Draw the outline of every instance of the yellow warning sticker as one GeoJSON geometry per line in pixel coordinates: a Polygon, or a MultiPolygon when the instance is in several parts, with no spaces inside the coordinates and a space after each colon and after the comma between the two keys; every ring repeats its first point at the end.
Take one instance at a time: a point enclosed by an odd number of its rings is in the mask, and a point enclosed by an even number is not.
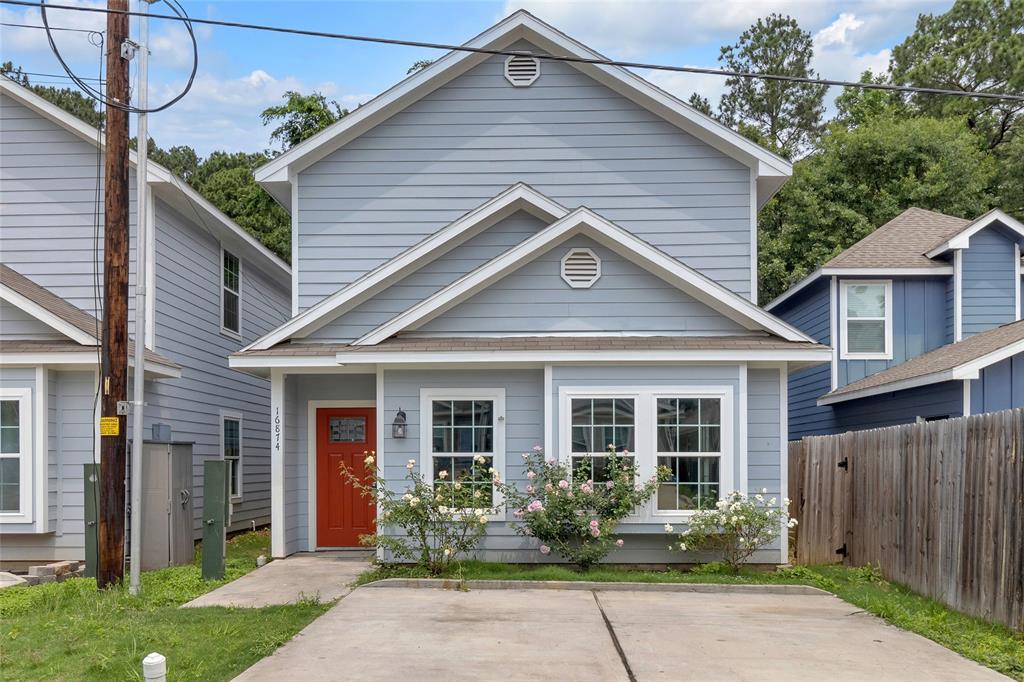
{"type": "Polygon", "coordinates": [[[120,432],[120,417],[100,417],[100,436],[118,436],[120,432]]]}

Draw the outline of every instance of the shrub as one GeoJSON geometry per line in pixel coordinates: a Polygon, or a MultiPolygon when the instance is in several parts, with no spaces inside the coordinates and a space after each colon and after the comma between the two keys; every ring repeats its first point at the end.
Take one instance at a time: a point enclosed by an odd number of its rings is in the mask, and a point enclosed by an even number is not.
{"type": "MultiPolygon", "coordinates": [[[[788,499],[783,500],[783,506],[777,506],[777,498],[765,499],[762,493],[751,498],[735,490],[719,501],[714,509],[702,509],[694,511],[689,521],[688,528],[681,533],[673,547],[683,551],[709,550],[719,552],[724,562],[733,573],[760,548],[773,541],[786,527],[791,528],[796,525],[796,519],[788,519],[788,499]]],[[[673,532],[672,525],[666,525],[666,531],[673,532]]]]}
{"type": "MultiPolygon", "coordinates": [[[[472,551],[486,531],[488,516],[493,510],[473,507],[472,486],[463,486],[460,481],[454,481],[445,491],[437,490],[420,475],[414,472],[416,461],[411,459],[407,462],[406,489],[400,493],[389,488],[376,466],[375,453],[368,452],[364,463],[373,471],[361,479],[342,463],[340,467],[343,475],[372,504],[376,504],[380,513],[377,533],[361,536],[363,545],[384,549],[396,558],[411,561],[426,569],[433,575],[442,575],[465,554],[472,551]],[[380,533],[380,525],[395,527],[404,531],[399,536],[380,533]]],[[[492,471],[496,483],[497,474],[492,471]]]]}
{"type": "Polygon", "coordinates": [[[522,523],[513,524],[516,534],[535,538],[540,542],[539,551],[546,555],[553,551],[561,557],[585,570],[606,556],[613,548],[623,546],[625,540],[614,535],[620,521],[653,496],[660,481],[667,475],[667,470],[645,482],[636,483],[634,470],[627,452],[617,453],[613,445],[605,458],[604,481],[584,480],[573,476],[568,465],[549,459],[545,460],[543,451],[538,445],[532,453],[524,453],[528,483],[524,491],[511,484],[498,484],[508,506],[522,523]]]}

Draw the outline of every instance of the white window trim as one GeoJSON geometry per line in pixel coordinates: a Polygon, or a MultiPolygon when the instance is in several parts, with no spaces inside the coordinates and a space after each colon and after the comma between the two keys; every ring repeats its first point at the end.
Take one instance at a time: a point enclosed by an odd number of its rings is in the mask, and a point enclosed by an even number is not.
{"type": "Polygon", "coordinates": [[[840,280],[839,285],[840,343],[840,358],[846,360],[891,360],[893,356],[893,307],[892,280],[840,280]],[[884,345],[886,349],[880,353],[861,353],[848,351],[848,338],[847,293],[849,286],[880,285],[885,287],[884,345]]]}
{"type": "Polygon", "coordinates": [[[242,290],[243,268],[242,259],[234,252],[226,250],[221,244],[218,273],[219,299],[219,326],[221,334],[240,341],[243,339],[241,332],[243,328],[242,306],[242,290]],[[226,253],[238,259],[238,290],[236,293],[238,297],[238,331],[232,330],[224,326],[225,283],[224,282],[224,257],[226,253]]]}
{"type": "Polygon", "coordinates": [[[16,512],[0,512],[0,524],[29,523],[33,522],[34,498],[32,486],[32,473],[34,454],[32,433],[34,415],[33,410],[32,389],[27,387],[0,388],[0,400],[17,400],[19,404],[19,450],[20,470],[19,477],[20,491],[19,496],[20,510],[16,512]]]}
{"type": "MultiPolygon", "coordinates": [[[[571,466],[571,399],[576,398],[633,398],[635,402],[634,411],[635,441],[633,454],[636,458],[638,480],[647,480],[657,473],[657,434],[656,401],[661,397],[721,398],[721,449],[719,490],[723,495],[739,487],[740,479],[735,469],[737,456],[741,460],[737,466],[746,468],[745,458],[735,442],[735,387],[726,385],[673,385],[663,386],[645,385],[641,386],[563,386],[559,388],[558,460],[567,466],[571,466]]],[[[634,514],[624,519],[624,523],[686,523],[695,510],[658,510],[655,496],[634,514]]]]}
{"type": "MultiPolygon", "coordinates": [[[[494,412],[493,453],[492,466],[499,475],[502,481],[506,480],[505,428],[506,424],[505,395],[505,388],[422,388],[420,392],[420,453],[419,472],[428,483],[434,480],[432,441],[432,400],[493,400],[494,412]]],[[[491,513],[486,515],[489,520],[505,520],[505,515],[501,508],[505,500],[496,488],[493,494],[494,508],[491,513]]]]}
{"type": "MultiPolygon", "coordinates": [[[[239,425],[239,452],[235,469],[235,474],[237,478],[238,487],[238,493],[235,495],[229,495],[229,501],[233,503],[242,501],[243,497],[243,489],[244,477],[243,473],[244,451],[244,421],[243,414],[239,412],[226,410],[220,410],[219,430],[220,436],[219,446],[220,452],[220,459],[226,461],[225,450],[225,440],[224,422],[229,419],[237,421],[239,425]]],[[[228,489],[230,492],[230,482],[228,489]]]]}

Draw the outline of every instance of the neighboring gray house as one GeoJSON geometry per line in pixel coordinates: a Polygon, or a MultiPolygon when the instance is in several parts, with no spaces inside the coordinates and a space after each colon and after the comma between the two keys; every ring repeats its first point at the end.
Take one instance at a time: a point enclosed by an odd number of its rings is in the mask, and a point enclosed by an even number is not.
{"type": "MultiPolygon", "coordinates": [[[[828,359],[831,351],[756,306],[756,213],[791,174],[790,164],[622,68],[455,51],[448,54],[257,171],[257,180],[291,211],[293,248],[292,320],[230,358],[231,366],[272,378],[272,554],[357,545],[359,535],[374,528],[374,512],[340,479],[339,462],[360,469],[365,450],[378,451],[386,477],[399,487],[410,458],[431,481],[442,469],[481,488],[484,499],[496,502],[485,468],[494,466],[505,479],[525,484],[521,454],[536,445],[599,478],[601,458],[609,441],[634,453],[640,476],[650,476],[660,462],[675,471],[656,499],[621,528],[631,538],[615,561],[667,561],[664,523],[684,524],[692,510],[733,489],[786,493],[786,393],[788,372],[828,359]]],[[[595,58],[599,55],[525,12],[517,12],[467,43],[473,46],[595,58]]],[[[535,544],[512,533],[511,512],[494,514],[480,557],[516,561],[539,559],[535,544]]],[[[785,561],[784,538],[756,558],[768,562],[785,561]]]]}
{"type": "MultiPolygon", "coordinates": [[[[83,464],[96,460],[97,321],[102,299],[102,203],[100,138],[96,130],[19,85],[0,77],[0,373],[0,559],[3,563],[84,558],[83,464]]],[[[148,349],[144,440],[150,440],[154,423],[169,426],[171,440],[192,443],[195,529],[198,533],[203,495],[203,461],[225,456],[232,461],[232,529],[268,522],[270,514],[269,387],[268,381],[228,368],[227,356],[287,320],[291,277],[289,267],[167,170],[151,163],[149,183],[154,240],[149,256],[149,322],[145,342],[148,349]]],[[[134,224],[134,176],[132,172],[132,211],[134,224]]],[[[134,286],[134,243],[131,280],[134,286]]]]}
{"type": "Polygon", "coordinates": [[[963,219],[912,207],[842,252],[765,307],[833,350],[831,362],[791,374],[789,390],[789,437],[794,438],[970,415],[1024,406],[1024,325],[1021,321],[1021,249],[1024,244],[1024,225],[1002,211],[992,210],[974,220],[963,219]]]}

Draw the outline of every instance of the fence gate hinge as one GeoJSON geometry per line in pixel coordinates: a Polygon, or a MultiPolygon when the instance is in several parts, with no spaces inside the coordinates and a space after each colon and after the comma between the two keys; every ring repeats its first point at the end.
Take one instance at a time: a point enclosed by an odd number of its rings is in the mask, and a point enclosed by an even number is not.
{"type": "Polygon", "coordinates": [[[841,461],[837,463],[837,467],[842,469],[849,470],[849,464],[848,457],[844,457],[841,461]]]}
{"type": "Polygon", "coordinates": [[[835,550],[835,554],[841,556],[845,558],[848,556],[847,544],[845,542],[841,547],[835,550]]]}

